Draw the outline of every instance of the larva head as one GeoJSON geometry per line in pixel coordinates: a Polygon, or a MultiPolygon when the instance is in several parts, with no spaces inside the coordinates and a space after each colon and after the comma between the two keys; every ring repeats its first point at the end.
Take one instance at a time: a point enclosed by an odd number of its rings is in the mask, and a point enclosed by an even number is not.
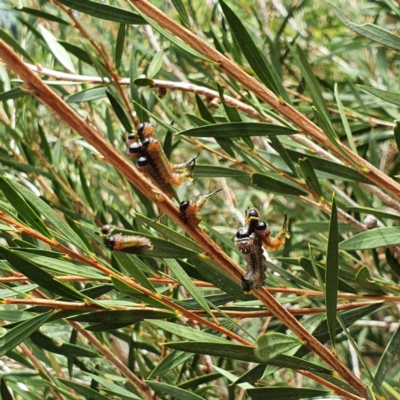
{"type": "Polygon", "coordinates": [[[112,230],[112,226],[107,224],[108,225],[104,225],[101,229],[101,233],[105,235],[106,235],[110,234],[112,230]]]}
{"type": "Polygon", "coordinates": [[[115,246],[116,248],[116,243],[117,241],[115,236],[111,236],[105,240],[105,244],[110,250],[114,250],[115,246]]]}
{"type": "Polygon", "coordinates": [[[265,238],[269,236],[271,232],[269,226],[263,221],[258,221],[255,225],[254,229],[257,236],[263,238],[265,238]]]}

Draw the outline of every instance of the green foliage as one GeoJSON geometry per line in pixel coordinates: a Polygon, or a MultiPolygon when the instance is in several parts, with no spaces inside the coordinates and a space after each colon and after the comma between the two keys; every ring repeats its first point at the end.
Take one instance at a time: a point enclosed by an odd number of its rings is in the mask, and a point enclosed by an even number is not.
{"type": "Polygon", "coordinates": [[[157,17],[150,3],[82,0],[25,3],[17,10],[11,0],[0,1],[0,300],[0,351],[4,365],[0,385],[1,399],[171,399],[297,399],[331,395],[400,399],[398,390],[400,329],[397,325],[400,284],[400,128],[399,39],[400,8],[392,1],[357,2],[356,10],[343,1],[330,5],[319,2],[197,1],[152,2],[171,19],[157,17]],[[125,140],[144,121],[155,126],[157,140],[170,161],[177,165],[197,156],[193,181],[170,187],[172,203],[159,196],[162,189],[147,191],[147,177],[135,186],[131,172],[110,166],[110,154],[127,161],[125,140]],[[237,230],[244,225],[245,210],[257,207],[275,239],[287,214],[290,234],[282,248],[268,254],[265,286],[276,299],[276,307],[268,307],[268,293],[260,289],[244,293],[239,280],[244,271],[232,268],[232,260],[245,270],[245,260],[233,243],[237,230]],[[71,129],[71,118],[55,111],[20,69],[11,67],[13,58],[21,56],[62,102],[106,143],[106,151],[71,129]],[[199,226],[178,221],[179,204],[219,189],[223,190],[201,205],[199,226]],[[360,388],[346,375],[337,363],[353,368],[360,364],[360,388]],[[289,327],[298,326],[313,335],[314,344],[289,327]],[[318,352],[320,343],[329,349],[326,356],[318,352]],[[100,232],[107,223],[114,227],[111,233],[100,232]],[[13,57],[1,56],[4,43],[13,57]],[[123,241],[120,252],[109,240],[123,241]],[[142,243],[136,247],[124,246],[130,240],[142,243]],[[301,388],[296,374],[303,373],[301,388]]]}

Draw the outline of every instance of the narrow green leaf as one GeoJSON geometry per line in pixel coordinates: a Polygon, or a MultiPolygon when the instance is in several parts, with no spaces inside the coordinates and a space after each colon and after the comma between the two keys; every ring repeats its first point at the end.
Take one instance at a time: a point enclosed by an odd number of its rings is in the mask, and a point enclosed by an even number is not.
{"type": "Polygon", "coordinates": [[[97,357],[100,355],[98,353],[77,345],[69,343],[65,343],[60,344],[51,339],[50,337],[45,335],[38,330],[30,335],[30,339],[40,348],[47,351],[57,354],[63,355],[67,357],[97,357]]]}
{"type": "Polygon", "coordinates": [[[38,17],[38,18],[47,20],[59,23],[65,25],[71,25],[71,23],[66,20],[54,15],[40,10],[27,7],[24,7],[20,8],[14,8],[15,10],[16,11],[29,14],[38,17]]]}
{"type": "Polygon", "coordinates": [[[195,93],[195,97],[197,106],[199,110],[201,117],[204,121],[210,122],[211,124],[215,124],[215,120],[212,114],[204,103],[200,97],[197,93],[195,93]]]}
{"type": "Polygon", "coordinates": [[[224,95],[224,91],[222,87],[222,86],[217,83],[217,85],[220,97],[221,102],[224,108],[226,114],[230,122],[242,122],[242,120],[238,111],[236,108],[228,106],[225,101],[224,95]]]}
{"type": "Polygon", "coordinates": [[[150,374],[147,379],[150,379],[162,375],[174,368],[185,362],[194,355],[188,352],[182,352],[177,350],[173,350],[165,357],[164,357],[154,370],[150,374]]]}
{"type": "MultiPolygon", "coordinates": [[[[136,215],[137,220],[145,223],[151,226],[151,228],[160,233],[164,237],[170,241],[184,247],[196,252],[197,253],[201,253],[204,251],[201,246],[196,243],[195,242],[172,229],[160,223],[154,224],[152,223],[153,220],[137,213],[136,215]]],[[[197,169],[198,167],[196,163],[196,178],[197,176],[197,169]]]]}
{"type": "Polygon", "coordinates": [[[325,299],[326,305],[327,321],[333,347],[335,349],[336,323],[338,283],[339,265],[339,251],[338,247],[339,239],[338,220],[335,196],[333,195],[332,201],[330,221],[328,244],[326,258],[325,283],[325,299]]]}
{"type": "MultiPolygon", "coordinates": [[[[304,257],[300,257],[298,260],[299,265],[311,276],[317,279],[317,277],[315,274],[312,264],[311,259],[304,257]]],[[[348,293],[352,293],[357,294],[358,292],[355,288],[350,285],[348,280],[345,280],[341,278],[339,278],[338,283],[339,290],[348,293]]],[[[319,272],[318,272],[320,276],[324,279],[326,275],[326,268],[320,264],[319,263],[315,263],[316,267],[317,267],[319,272]]],[[[283,261],[285,260],[280,260],[283,261]]]]}
{"type": "Polygon", "coordinates": [[[183,24],[184,25],[188,28],[190,29],[191,25],[189,19],[189,17],[183,4],[182,0],[172,0],[172,3],[178,12],[181,20],[183,24]]]}
{"type": "MultiPolygon", "coordinates": [[[[72,54],[76,57],[81,61],[86,63],[92,66],[94,65],[94,63],[87,49],[82,49],[82,48],[65,41],[59,40],[58,39],[58,43],[60,43],[68,52],[72,54]]],[[[104,98],[106,95],[104,91],[104,93],[104,98]]]]}
{"type": "Polygon", "coordinates": [[[193,341],[198,341],[211,342],[221,344],[232,344],[228,341],[218,336],[201,331],[188,327],[174,323],[163,321],[152,320],[148,322],[158,328],[176,335],[177,336],[193,341]]]}
{"type": "Polygon", "coordinates": [[[267,362],[272,359],[279,355],[288,351],[302,344],[297,338],[274,332],[269,332],[257,338],[257,347],[255,351],[255,355],[257,359],[261,362],[267,362]]]}
{"type": "Polygon", "coordinates": [[[97,391],[87,386],[79,384],[70,380],[59,378],[58,377],[58,381],[59,381],[65,385],[72,389],[77,393],[85,397],[86,398],[93,400],[107,400],[110,398],[101,394],[97,391]]]}
{"type": "Polygon", "coordinates": [[[308,193],[301,189],[277,180],[269,176],[261,174],[256,173],[252,175],[252,184],[258,188],[268,190],[266,191],[280,194],[298,196],[307,194],[308,193]]]}
{"type": "Polygon", "coordinates": [[[146,87],[154,87],[155,85],[155,83],[153,79],[147,78],[136,78],[138,79],[134,79],[132,83],[137,86],[146,87]]]}
{"type": "Polygon", "coordinates": [[[0,175],[0,188],[7,199],[10,203],[20,215],[24,217],[24,218],[31,227],[37,230],[42,234],[48,238],[54,238],[50,232],[43,222],[40,217],[29,205],[21,195],[20,195],[6,178],[0,175]]]}
{"type": "Polygon", "coordinates": [[[306,82],[307,88],[311,96],[313,101],[313,105],[318,111],[324,121],[329,125],[330,121],[329,113],[324,100],[317,80],[308,61],[306,56],[303,51],[299,46],[293,47],[289,46],[291,52],[295,60],[297,65],[300,69],[303,77],[306,82]]]}
{"type": "Polygon", "coordinates": [[[0,299],[4,299],[16,296],[18,294],[23,293],[27,293],[34,290],[39,286],[35,284],[30,284],[28,285],[20,285],[13,288],[7,289],[0,289],[0,299]]]}
{"type": "Polygon", "coordinates": [[[164,383],[160,382],[152,381],[146,381],[146,382],[154,391],[160,395],[168,395],[172,396],[177,399],[182,400],[204,400],[204,398],[197,395],[184,389],[164,383]]]}
{"type": "MultiPolygon", "coordinates": [[[[344,326],[349,327],[364,317],[376,311],[383,306],[380,303],[362,307],[351,310],[342,311],[338,313],[339,316],[344,326]]],[[[326,319],[324,319],[313,332],[314,337],[320,341],[321,343],[325,343],[331,339],[329,333],[326,319]]],[[[302,357],[307,354],[311,351],[308,347],[304,346],[296,353],[296,357],[302,357]]],[[[343,331],[341,326],[337,326],[336,333],[337,335],[343,331]]]]}
{"type": "MultiPolygon", "coordinates": [[[[205,341],[172,342],[166,343],[165,346],[181,351],[198,354],[206,354],[214,356],[238,360],[255,363],[260,363],[260,361],[255,354],[255,348],[251,346],[246,346],[229,343],[218,343],[209,340],[205,341]]],[[[280,354],[271,359],[267,360],[262,365],[269,365],[284,368],[297,369],[323,373],[330,375],[332,375],[333,371],[311,362],[296,357],[280,354]]],[[[298,340],[296,345],[299,345],[298,340]]]]}
{"type": "Polygon", "coordinates": [[[384,290],[372,279],[369,271],[367,267],[363,267],[358,270],[355,280],[367,293],[372,294],[382,295],[386,294],[384,290]]]}
{"type": "Polygon", "coordinates": [[[358,154],[357,149],[354,142],[352,132],[348,121],[345,112],[343,105],[340,99],[340,96],[337,83],[335,83],[334,89],[336,101],[340,115],[343,127],[347,137],[350,147],[355,154],[358,154]]]}
{"type": "Polygon", "coordinates": [[[271,66],[262,52],[256,45],[253,40],[248,31],[238,16],[224,1],[220,0],[220,4],[225,16],[229,23],[231,30],[243,53],[251,67],[262,82],[279,97],[281,98],[278,86],[271,71],[271,66]]]}
{"type": "Polygon", "coordinates": [[[222,343],[218,341],[210,339],[206,341],[173,342],[165,343],[164,345],[170,348],[176,349],[181,351],[199,354],[206,354],[219,357],[223,357],[250,362],[259,362],[254,354],[255,348],[251,346],[236,345],[226,341],[222,343]]]}
{"type": "MultiPolygon", "coordinates": [[[[371,184],[371,181],[358,172],[352,168],[333,162],[321,158],[307,153],[307,158],[311,163],[314,169],[325,172],[334,176],[351,180],[358,182],[362,182],[371,184]]],[[[304,153],[297,152],[289,149],[286,149],[293,161],[297,162],[299,159],[304,157],[304,153]]]]}
{"type": "Polygon", "coordinates": [[[190,278],[176,260],[172,259],[164,259],[164,261],[167,266],[172,272],[175,277],[196,301],[207,314],[208,314],[212,319],[213,315],[209,307],[207,302],[204,298],[204,295],[200,293],[199,289],[196,287],[190,278]]]}
{"type": "Polygon", "coordinates": [[[155,319],[170,318],[176,315],[167,311],[159,311],[143,309],[138,309],[136,310],[120,310],[102,311],[92,312],[81,314],[77,316],[73,316],[68,318],[75,321],[84,322],[96,323],[109,324],[114,324],[129,325],[145,319],[155,319]]]}
{"type": "Polygon", "coordinates": [[[322,191],[317,177],[311,163],[306,156],[303,158],[298,160],[298,163],[308,187],[313,191],[320,197],[322,197],[322,191]]]}
{"type": "Polygon", "coordinates": [[[19,324],[6,333],[0,337],[0,356],[5,355],[9,351],[16,347],[18,344],[22,342],[45,323],[54,313],[50,312],[49,313],[41,314],[27,320],[19,324]]]}
{"type": "Polygon", "coordinates": [[[1,376],[0,391],[0,396],[2,400],[14,400],[7,386],[5,379],[2,377],[1,376]]]}
{"type": "Polygon", "coordinates": [[[196,388],[200,385],[204,384],[217,379],[221,377],[221,374],[217,372],[212,372],[214,373],[207,374],[203,374],[192,379],[187,380],[179,384],[178,386],[182,388],[196,388]]]}
{"type": "Polygon", "coordinates": [[[377,400],[371,386],[369,385],[366,386],[367,392],[367,400],[377,400]]]}
{"type": "Polygon", "coordinates": [[[208,258],[204,257],[195,257],[191,260],[198,271],[204,278],[204,280],[211,282],[214,286],[219,288],[224,292],[229,294],[236,299],[248,299],[249,295],[244,294],[240,284],[234,280],[232,276],[230,276],[225,272],[216,264],[208,258]]]}
{"type": "Polygon", "coordinates": [[[276,150],[283,160],[293,173],[295,177],[299,177],[295,166],[292,161],[288,152],[287,151],[276,136],[271,135],[269,138],[271,142],[272,147],[276,150]]]}
{"type": "Polygon", "coordinates": [[[49,48],[49,49],[54,56],[60,63],[62,65],[70,72],[75,73],[74,65],[68,53],[63,46],[59,44],[53,34],[49,31],[40,23],[38,26],[38,28],[49,48]]]}
{"type": "Polygon", "coordinates": [[[130,286],[120,279],[116,277],[112,276],[111,278],[112,282],[116,289],[120,292],[128,295],[139,302],[153,306],[159,308],[173,311],[173,309],[160,301],[152,298],[144,294],[140,291],[130,286]]]}
{"type": "Polygon", "coordinates": [[[125,35],[126,35],[127,25],[123,23],[121,23],[119,27],[118,33],[117,36],[115,52],[115,61],[116,69],[119,70],[120,68],[122,57],[124,53],[125,35]]]}
{"type": "Polygon", "coordinates": [[[385,255],[387,263],[389,266],[393,274],[398,278],[400,278],[400,264],[396,257],[393,255],[389,248],[386,248],[385,251],[385,255]]]}
{"type": "Polygon", "coordinates": [[[400,126],[399,121],[394,121],[394,136],[397,147],[398,152],[400,152],[400,126]]]}
{"type": "Polygon", "coordinates": [[[139,283],[144,287],[150,290],[154,293],[156,293],[156,290],[152,284],[147,278],[140,268],[136,265],[134,261],[132,256],[122,252],[114,252],[112,255],[124,270],[128,272],[128,275],[132,277],[139,283]]]}
{"type": "Polygon", "coordinates": [[[369,86],[363,85],[359,85],[360,88],[373,95],[383,100],[396,105],[400,107],[400,93],[389,92],[389,91],[379,89],[369,86]]]}
{"type": "Polygon", "coordinates": [[[395,50],[400,51],[400,38],[396,35],[376,25],[368,23],[362,25],[358,25],[349,21],[345,13],[340,9],[336,6],[330,3],[330,5],[338,19],[345,25],[350,29],[362,36],[363,36],[373,41],[395,50]]]}
{"type": "Polygon", "coordinates": [[[87,0],[61,0],[60,2],[68,7],[72,8],[81,12],[98,18],[116,22],[134,25],[141,25],[146,24],[146,21],[139,15],[130,11],[98,2],[87,0]]]}
{"type": "Polygon", "coordinates": [[[89,376],[95,381],[102,385],[105,388],[111,392],[110,394],[114,395],[118,397],[121,397],[125,399],[142,400],[142,399],[130,391],[121,386],[120,386],[101,377],[88,372],[84,373],[89,376]]]}
{"type": "Polygon", "coordinates": [[[40,123],[38,123],[37,128],[38,128],[38,132],[40,136],[40,142],[41,148],[48,162],[51,164],[53,163],[51,150],[47,139],[44,131],[40,123]]]}
{"type": "Polygon", "coordinates": [[[330,391],[314,389],[304,388],[275,387],[269,387],[267,388],[263,388],[247,389],[247,393],[252,400],[263,400],[267,399],[282,400],[288,400],[309,399],[311,398],[330,395],[332,393],[330,391]]]}
{"type": "Polygon", "coordinates": [[[375,381],[379,388],[385,379],[390,368],[391,367],[395,357],[398,353],[400,346],[400,325],[392,335],[389,342],[379,360],[375,375],[375,381]]]}
{"type": "Polygon", "coordinates": [[[245,177],[243,178],[249,177],[249,174],[242,169],[237,169],[217,166],[211,165],[198,165],[196,162],[195,173],[195,177],[197,178],[210,177],[214,178],[219,177],[236,178],[234,177],[245,177]]]}
{"type": "Polygon", "coordinates": [[[21,55],[27,59],[30,63],[35,64],[35,62],[33,59],[25,49],[21,47],[21,45],[6,31],[0,28],[0,39],[4,41],[7,44],[17,53],[21,55]]]}
{"type": "Polygon", "coordinates": [[[299,132],[290,128],[278,125],[265,123],[243,122],[232,122],[228,123],[224,123],[212,125],[208,125],[190,129],[179,133],[186,136],[199,137],[229,138],[237,137],[256,136],[286,135],[295,134],[299,132]]]}
{"type": "Polygon", "coordinates": [[[395,220],[400,220],[400,214],[395,214],[375,209],[376,208],[366,207],[346,207],[348,206],[342,208],[346,210],[346,211],[359,212],[357,213],[371,214],[379,218],[385,218],[395,220]]]}
{"type": "Polygon", "coordinates": [[[350,238],[340,242],[339,246],[340,250],[358,250],[371,249],[381,247],[396,245],[400,244],[400,229],[393,227],[384,227],[380,228],[377,228],[362,232],[350,238]]]}
{"type": "Polygon", "coordinates": [[[163,59],[164,53],[162,49],[161,51],[157,52],[153,59],[152,60],[147,71],[147,78],[152,79],[158,74],[162,66],[163,62],[163,59]]]}
{"type": "Polygon", "coordinates": [[[32,281],[51,292],[70,299],[83,301],[86,298],[72,286],[66,283],[60,281],[21,255],[2,246],[0,246],[0,252],[13,268],[24,275],[32,281]]]}
{"type": "Polygon", "coordinates": [[[107,90],[103,87],[92,87],[94,88],[87,89],[79,92],[67,98],[66,102],[69,104],[84,102],[88,102],[94,100],[102,99],[106,97],[107,97],[107,90]]]}
{"type": "Polygon", "coordinates": [[[16,87],[16,88],[10,90],[2,93],[0,95],[0,101],[2,101],[4,102],[8,100],[12,100],[15,99],[29,95],[29,93],[25,91],[20,87],[16,87]]]}
{"type": "Polygon", "coordinates": [[[266,367],[264,364],[260,364],[246,372],[233,383],[237,385],[241,383],[248,382],[252,383],[257,381],[261,379],[263,376],[266,369],[266,367]]]}
{"type": "Polygon", "coordinates": [[[124,127],[127,132],[132,132],[133,130],[132,125],[130,119],[128,115],[117,99],[108,91],[106,92],[107,96],[114,111],[116,115],[124,127]]]}
{"type": "Polygon", "coordinates": [[[104,278],[104,275],[103,275],[92,268],[87,266],[76,265],[64,259],[50,258],[36,253],[29,250],[19,251],[19,249],[15,249],[14,253],[30,261],[40,267],[53,272],[60,275],[70,274],[71,275],[76,275],[92,279],[96,279],[100,280],[104,278]]]}
{"type": "Polygon", "coordinates": [[[82,250],[87,252],[89,251],[87,247],[80,237],[75,232],[59,215],[58,213],[45,202],[38,197],[34,194],[28,189],[21,185],[16,182],[11,182],[14,187],[37,212],[43,215],[48,222],[64,237],[70,242],[82,250]]]}

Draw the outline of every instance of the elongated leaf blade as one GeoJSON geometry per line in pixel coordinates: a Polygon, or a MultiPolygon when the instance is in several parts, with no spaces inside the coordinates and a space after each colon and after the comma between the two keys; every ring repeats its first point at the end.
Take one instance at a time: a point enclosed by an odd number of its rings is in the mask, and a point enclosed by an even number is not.
{"type": "Polygon", "coordinates": [[[267,362],[272,359],[279,355],[288,351],[302,344],[297,338],[274,332],[269,332],[257,338],[257,348],[255,352],[256,358],[261,362],[267,362]]]}
{"type": "Polygon", "coordinates": [[[74,287],[66,283],[59,281],[50,274],[19,254],[4,247],[0,245],[0,252],[3,256],[10,264],[12,267],[40,286],[48,290],[61,296],[75,300],[84,300],[84,296],[77,291],[74,287]]]}
{"type": "Polygon", "coordinates": [[[45,313],[26,320],[10,330],[7,333],[0,337],[0,356],[4,355],[9,351],[16,347],[18,344],[22,342],[45,323],[54,313],[45,313]]]}
{"type": "Polygon", "coordinates": [[[333,195],[331,211],[329,233],[326,259],[325,282],[325,296],[327,319],[328,327],[330,334],[333,347],[335,348],[336,323],[338,284],[339,264],[339,250],[338,246],[339,238],[338,220],[336,202],[335,198],[333,195]]]}
{"type": "Polygon", "coordinates": [[[150,379],[163,374],[183,363],[193,356],[193,354],[188,352],[182,352],[177,350],[173,350],[165,357],[164,357],[154,370],[150,374],[147,379],[150,379]]]}
{"type": "Polygon", "coordinates": [[[308,187],[313,191],[320,197],[322,197],[322,191],[317,177],[310,161],[305,157],[306,158],[299,159],[298,162],[299,165],[306,181],[308,187]]]}
{"type": "Polygon", "coordinates": [[[366,24],[360,25],[350,22],[347,18],[346,14],[340,9],[334,5],[330,3],[330,7],[331,6],[335,14],[343,24],[347,26],[347,27],[360,35],[365,37],[373,41],[395,50],[400,51],[400,38],[396,35],[376,25],[368,23],[366,24]]]}
{"type": "Polygon", "coordinates": [[[183,400],[204,400],[204,398],[197,395],[184,389],[164,383],[160,382],[152,381],[145,381],[154,391],[160,395],[164,395],[166,394],[178,399],[183,400]]]}
{"type": "Polygon", "coordinates": [[[392,365],[393,361],[395,357],[398,353],[398,349],[400,348],[400,325],[392,335],[389,342],[380,358],[378,366],[376,370],[375,376],[375,380],[376,384],[380,387],[386,376],[389,369],[392,365]]]}
{"type": "Polygon", "coordinates": [[[46,226],[45,226],[40,217],[29,205],[22,196],[18,193],[10,182],[4,177],[0,175],[0,188],[3,192],[7,199],[12,205],[20,215],[24,216],[24,218],[32,228],[34,228],[48,238],[54,238],[50,232],[46,226]]]}
{"type": "Polygon", "coordinates": [[[281,97],[278,86],[271,71],[271,67],[267,60],[258,47],[257,47],[249,33],[238,16],[224,1],[220,0],[220,4],[225,16],[229,23],[231,30],[248,62],[256,74],[263,83],[278,96],[281,97]]]}
{"type": "Polygon", "coordinates": [[[95,400],[106,400],[110,398],[101,394],[97,391],[87,386],[79,384],[73,381],[65,379],[59,378],[58,379],[60,382],[74,390],[77,393],[85,397],[85,398],[89,398],[95,400]]]}
{"type": "Polygon", "coordinates": [[[381,247],[396,245],[400,244],[400,229],[392,227],[384,227],[380,228],[377,228],[362,232],[350,238],[340,242],[339,247],[342,250],[356,250],[371,249],[381,247]]]}
{"type": "Polygon", "coordinates": [[[38,27],[42,35],[50,50],[54,56],[60,63],[62,65],[69,71],[73,73],[76,72],[72,61],[68,53],[62,45],[57,42],[57,40],[52,33],[48,30],[41,24],[39,24],[38,27]]]}
{"type": "Polygon", "coordinates": [[[194,284],[185,271],[179,264],[176,260],[170,259],[165,259],[164,261],[175,277],[182,285],[191,295],[207,314],[212,317],[211,311],[204,297],[199,290],[194,284]]]}
{"type": "Polygon", "coordinates": [[[229,138],[238,137],[260,136],[281,135],[289,135],[299,133],[296,130],[286,127],[278,125],[265,123],[243,122],[231,122],[229,123],[223,123],[212,125],[208,125],[190,129],[179,133],[186,136],[199,137],[229,138]]]}
{"type": "Polygon", "coordinates": [[[311,398],[330,395],[332,393],[330,391],[314,389],[304,388],[275,387],[269,387],[267,388],[263,388],[247,389],[247,393],[252,400],[263,400],[267,399],[282,400],[290,400],[309,399],[311,398]]]}
{"type": "Polygon", "coordinates": [[[360,88],[373,95],[379,98],[395,105],[400,106],[400,93],[396,93],[387,91],[364,85],[359,85],[360,88]]]}
{"type": "Polygon", "coordinates": [[[27,60],[32,63],[36,63],[34,61],[27,51],[22,47],[20,45],[8,32],[0,28],[0,39],[2,40],[10,46],[16,53],[20,54],[27,59],[27,60]]]}
{"type": "Polygon", "coordinates": [[[280,194],[298,196],[308,194],[301,189],[277,180],[269,176],[261,174],[256,173],[252,175],[252,184],[258,188],[266,190],[266,191],[280,194]]]}
{"type": "Polygon", "coordinates": [[[35,195],[28,189],[21,185],[16,182],[11,183],[14,187],[37,212],[43,215],[50,224],[64,237],[70,242],[82,250],[87,252],[89,251],[87,247],[80,237],[75,232],[48,204],[35,195]]]}
{"type": "Polygon", "coordinates": [[[230,344],[230,342],[220,337],[202,331],[196,330],[192,328],[177,324],[169,322],[163,321],[152,320],[148,322],[160,329],[164,330],[171,333],[183,338],[193,341],[208,341],[212,342],[230,344]]]}
{"type": "Polygon", "coordinates": [[[61,0],[60,2],[68,7],[72,8],[83,13],[102,19],[108,20],[116,22],[129,24],[136,25],[141,25],[146,24],[146,21],[139,15],[130,11],[98,2],[87,0],[61,0]]]}

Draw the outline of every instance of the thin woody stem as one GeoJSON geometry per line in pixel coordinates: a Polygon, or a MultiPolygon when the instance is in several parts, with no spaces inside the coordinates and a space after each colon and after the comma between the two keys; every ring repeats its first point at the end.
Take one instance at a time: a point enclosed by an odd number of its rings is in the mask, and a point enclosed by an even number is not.
{"type": "MultiPolygon", "coordinates": [[[[158,207],[193,238],[216,264],[238,282],[241,282],[242,274],[242,269],[227,256],[199,227],[184,223],[179,216],[179,211],[169,198],[164,194],[148,180],[125,158],[97,131],[78,115],[34,73],[30,70],[5,42],[0,41],[0,57],[25,83],[33,94],[50,108],[73,129],[77,132],[102,155],[108,163],[124,176],[150,200],[156,203],[158,207]]],[[[331,352],[311,335],[292,315],[283,308],[267,290],[252,291],[254,295],[264,303],[275,315],[329,365],[356,390],[362,395],[366,397],[366,390],[363,384],[340,360],[333,356],[331,352]]],[[[222,332],[224,328],[201,319],[200,323],[222,332]]],[[[197,316],[190,313],[190,318],[197,320],[197,316]]],[[[243,339],[237,334],[239,343],[243,343],[243,339]]],[[[136,2],[142,4],[151,5],[146,2],[136,2]]],[[[138,285],[139,290],[144,291],[145,289],[138,285]]],[[[181,313],[186,314],[186,310],[182,309],[181,313]]],[[[132,280],[126,279],[126,281],[132,284],[132,280]]],[[[232,338],[232,333],[225,329],[229,334],[232,338]]],[[[147,291],[153,296],[153,292],[147,291]]],[[[155,9],[159,15],[159,10],[155,9]]],[[[177,309],[175,303],[173,307],[177,309]]]]}

